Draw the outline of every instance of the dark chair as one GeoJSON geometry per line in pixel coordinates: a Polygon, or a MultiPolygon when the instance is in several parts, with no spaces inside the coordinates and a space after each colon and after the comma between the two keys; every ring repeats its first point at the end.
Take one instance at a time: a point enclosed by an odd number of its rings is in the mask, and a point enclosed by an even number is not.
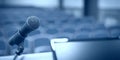
{"type": "Polygon", "coordinates": [[[59,32],[58,29],[54,28],[48,28],[46,31],[47,34],[52,34],[50,35],[54,34],[57,34],[59,32]]]}
{"type": "Polygon", "coordinates": [[[36,31],[32,31],[29,35],[29,36],[33,36],[34,35],[40,34],[40,31],[38,30],[34,30],[36,31]]]}
{"type": "Polygon", "coordinates": [[[50,40],[47,38],[39,38],[35,40],[34,41],[34,48],[35,48],[34,52],[37,53],[46,52],[50,52],[51,50],[50,40]]]}
{"type": "Polygon", "coordinates": [[[91,38],[101,38],[110,37],[109,32],[106,30],[98,30],[91,32],[90,37],[91,38]]]}
{"type": "Polygon", "coordinates": [[[1,40],[0,41],[0,56],[4,56],[6,53],[6,45],[5,41],[1,40]]]}

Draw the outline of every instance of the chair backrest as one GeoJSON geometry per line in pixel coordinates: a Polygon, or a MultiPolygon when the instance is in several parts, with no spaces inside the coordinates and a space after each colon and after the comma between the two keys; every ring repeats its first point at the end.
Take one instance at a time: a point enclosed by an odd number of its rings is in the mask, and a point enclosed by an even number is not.
{"type": "Polygon", "coordinates": [[[6,53],[6,45],[5,41],[1,40],[0,41],[0,56],[7,54],[6,53]]]}
{"type": "Polygon", "coordinates": [[[45,52],[50,52],[51,50],[50,40],[47,38],[39,38],[35,40],[34,41],[34,48],[35,48],[34,52],[36,53],[45,52]]]}
{"type": "Polygon", "coordinates": [[[6,48],[5,49],[6,45],[5,42],[2,40],[0,40],[0,50],[5,50],[6,48]]]}

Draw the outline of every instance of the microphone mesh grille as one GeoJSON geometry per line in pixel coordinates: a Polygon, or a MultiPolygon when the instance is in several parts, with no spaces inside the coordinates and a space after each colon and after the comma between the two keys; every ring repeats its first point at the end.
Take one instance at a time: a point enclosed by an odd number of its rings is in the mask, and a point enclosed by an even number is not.
{"type": "Polygon", "coordinates": [[[28,26],[32,28],[33,29],[37,29],[38,28],[40,24],[39,21],[40,19],[38,17],[34,16],[30,16],[29,18],[28,16],[27,22],[28,26]]]}

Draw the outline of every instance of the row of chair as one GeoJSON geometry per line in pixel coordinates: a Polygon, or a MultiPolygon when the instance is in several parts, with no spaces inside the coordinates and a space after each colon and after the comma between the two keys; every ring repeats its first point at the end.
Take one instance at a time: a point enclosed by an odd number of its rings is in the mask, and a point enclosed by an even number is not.
{"type": "Polygon", "coordinates": [[[25,41],[25,49],[24,53],[31,53],[42,52],[46,52],[51,50],[50,44],[50,40],[54,38],[65,38],[74,39],[91,38],[98,38],[111,37],[115,37],[120,35],[120,28],[118,27],[112,27],[106,28],[103,23],[101,23],[98,21],[92,18],[88,17],[80,18],[76,18],[72,15],[66,14],[66,12],[60,10],[50,9],[32,8],[0,8],[0,21],[1,19],[0,26],[0,53],[1,53],[0,55],[5,55],[14,54],[16,49],[15,50],[16,46],[11,48],[12,47],[9,47],[8,43],[7,43],[10,37],[16,32],[20,29],[20,28],[25,22],[28,16],[34,15],[39,17],[40,19],[40,27],[36,30],[32,32],[28,35],[28,37],[25,41]]]}

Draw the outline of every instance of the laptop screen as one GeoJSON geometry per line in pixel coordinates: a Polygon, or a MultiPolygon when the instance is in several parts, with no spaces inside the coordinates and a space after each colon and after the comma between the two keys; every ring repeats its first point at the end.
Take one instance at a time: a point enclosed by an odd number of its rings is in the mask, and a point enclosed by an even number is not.
{"type": "Polygon", "coordinates": [[[109,40],[105,41],[84,41],[74,42],[60,43],[55,43],[55,47],[57,58],[59,60],[120,60],[120,40],[109,40]]]}

